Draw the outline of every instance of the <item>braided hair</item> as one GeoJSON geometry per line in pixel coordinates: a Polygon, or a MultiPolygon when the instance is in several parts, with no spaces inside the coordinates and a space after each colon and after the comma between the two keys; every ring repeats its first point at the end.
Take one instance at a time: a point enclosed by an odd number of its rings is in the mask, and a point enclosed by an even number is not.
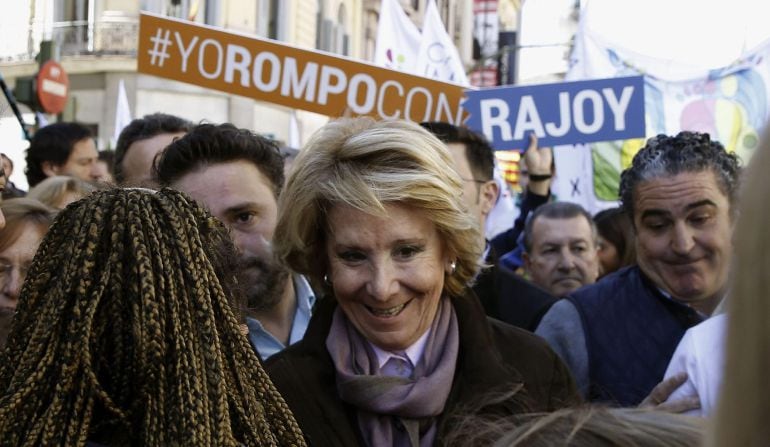
{"type": "Polygon", "coordinates": [[[235,446],[304,445],[304,439],[291,412],[268,377],[240,327],[232,297],[238,294],[233,245],[221,223],[181,193],[171,190],[111,189],[94,193],[62,210],[39,247],[22,290],[6,350],[0,354],[0,444],[5,446],[60,445],[84,446],[88,441],[111,445],[165,445],[235,446]]]}

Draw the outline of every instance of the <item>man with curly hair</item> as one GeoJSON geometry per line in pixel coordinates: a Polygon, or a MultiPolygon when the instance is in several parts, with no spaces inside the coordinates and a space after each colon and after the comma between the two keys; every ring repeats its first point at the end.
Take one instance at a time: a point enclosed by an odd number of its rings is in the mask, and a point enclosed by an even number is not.
{"type": "Polygon", "coordinates": [[[675,136],[658,135],[647,142],[621,176],[620,193],[622,206],[631,218],[636,235],[637,265],[621,269],[591,286],[581,289],[554,305],[544,317],[536,331],[545,338],[570,367],[584,395],[591,400],[628,405],[638,405],[661,380],[672,354],[686,330],[713,314],[725,294],[732,248],[731,236],[735,215],[740,169],[739,160],[706,134],[684,131],[675,136]]]}

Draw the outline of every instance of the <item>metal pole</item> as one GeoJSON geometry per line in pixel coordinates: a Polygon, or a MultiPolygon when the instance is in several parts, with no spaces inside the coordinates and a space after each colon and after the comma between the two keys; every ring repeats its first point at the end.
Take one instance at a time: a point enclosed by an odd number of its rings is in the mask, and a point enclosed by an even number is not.
{"type": "Polygon", "coordinates": [[[31,141],[31,137],[28,132],[24,122],[22,116],[12,92],[8,88],[6,83],[1,73],[0,74],[0,86],[14,113],[21,126],[23,132],[25,137],[29,141],[31,141]]]}
{"type": "Polygon", "coordinates": [[[522,12],[523,12],[525,0],[521,0],[519,9],[517,17],[517,21],[516,40],[514,46],[514,64],[513,81],[513,85],[518,84],[520,77],[520,47],[519,43],[521,40],[522,12]]]}

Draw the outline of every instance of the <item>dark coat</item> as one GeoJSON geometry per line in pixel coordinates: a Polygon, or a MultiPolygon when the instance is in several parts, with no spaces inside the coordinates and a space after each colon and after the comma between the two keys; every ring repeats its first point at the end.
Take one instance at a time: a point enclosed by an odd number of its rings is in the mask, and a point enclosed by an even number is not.
{"type": "Polygon", "coordinates": [[[593,401],[607,402],[622,406],[634,406],[639,404],[663,378],[670,359],[686,330],[702,321],[702,317],[692,308],[671,298],[666,298],[648,277],[635,265],[614,272],[595,284],[580,289],[568,298],[575,306],[581,317],[588,355],[590,389],[589,398],[593,401]]]}
{"type": "MultiPolygon", "coordinates": [[[[481,408],[480,404],[522,386],[521,391],[501,403],[487,404],[477,414],[512,414],[536,411],[549,411],[576,403],[579,399],[573,379],[565,366],[545,342],[532,334],[499,321],[486,318],[478,300],[470,291],[465,297],[452,299],[459,325],[460,345],[455,375],[445,411],[438,419],[437,445],[453,427],[452,416],[481,408]]],[[[310,444],[314,446],[352,446],[365,445],[357,426],[356,409],[338,399],[334,367],[325,345],[336,303],[332,297],[320,301],[303,340],[269,359],[266,368],[276,386],[288,404],[310,444]]]]}
{"type": "Polygon", "coordinates": [[[494,247],[489,246],[489,253],[485,262],[491,266],[485,269],[479,274],[473,287],[474,292],[481,302],[488,316],[495,318],[509,324],[534,332],[544,315],[558,299],[533,283],[522,277],[498,262],[494,247]]]}

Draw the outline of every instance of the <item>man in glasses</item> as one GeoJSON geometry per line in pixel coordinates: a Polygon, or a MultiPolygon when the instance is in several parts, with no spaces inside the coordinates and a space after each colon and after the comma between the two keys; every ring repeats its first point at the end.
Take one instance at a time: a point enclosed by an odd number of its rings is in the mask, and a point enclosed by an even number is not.
{"type": "MultiPolygon", "coordinates": [[[[446,144],[455,162],[455,167],[464,184],[463,198],[470,213],[477,218],[482,232],[489,215],[496,203],[500,194],[499,186],[494,179],[495,160],[493,150],[484,137],[466,128],[443,122],[428,122],[420,124],[446,144]]],[[[542,316],[556,299],[545,291],[535,286],[504,266],[497,263],[499,254],[493,244],[488,240],[483,262],[491,266],[480,273],[473,288],[488,315],[516,326],[533,331],[542,316]]]]}

